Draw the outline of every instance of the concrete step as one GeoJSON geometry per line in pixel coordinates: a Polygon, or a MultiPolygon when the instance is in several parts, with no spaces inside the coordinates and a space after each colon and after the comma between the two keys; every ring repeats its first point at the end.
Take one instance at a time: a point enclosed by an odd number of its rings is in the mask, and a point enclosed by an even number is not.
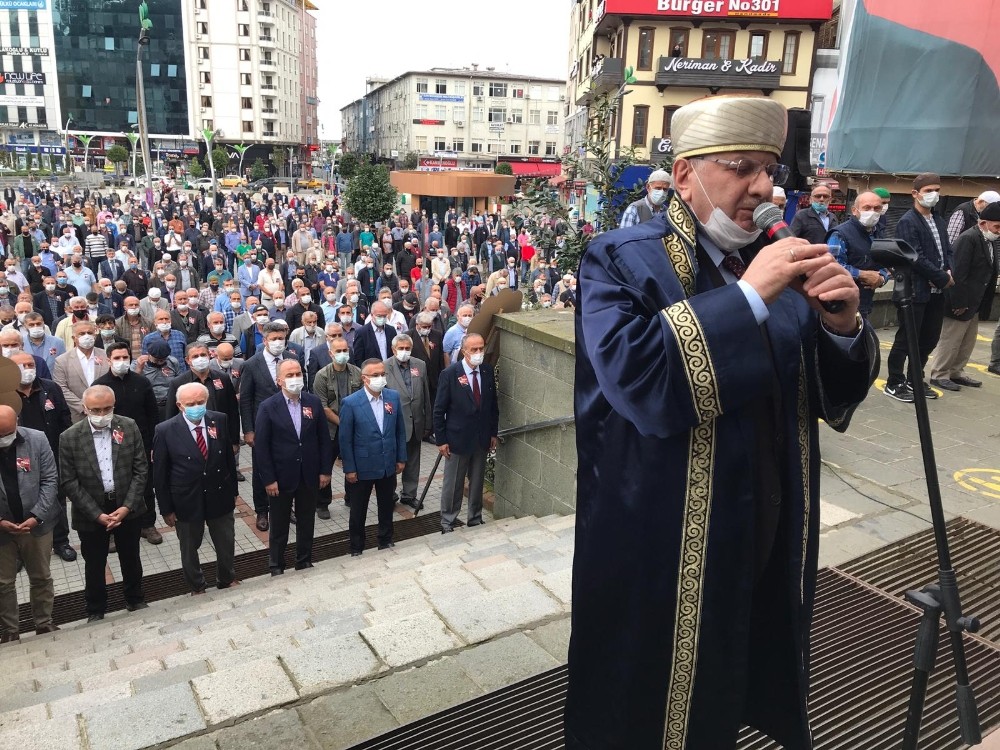
{"type": "Polygon", "coordinates": [[[394,549],[323,562],[313,569],[248,580],[237,588],[154,603],[144,610],[110,614],[102,623],[72,623],[59,632],[2,647],[3,676],[0,680],[0,747],[32,748],[31,732],[51,746],[53,736],[69,747],[109,748],[144,747],[180,738],[448,654],[488,640],[566,616],[569,611],[574,518],[526,517],[399,542],[394,549]],[[155,711],[156,705],[179,705],[180,717],[155,711]]]}

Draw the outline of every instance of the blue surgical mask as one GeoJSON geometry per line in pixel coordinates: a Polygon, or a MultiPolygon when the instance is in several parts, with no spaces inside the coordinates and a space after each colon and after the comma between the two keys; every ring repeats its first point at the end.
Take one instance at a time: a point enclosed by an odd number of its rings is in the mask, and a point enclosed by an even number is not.
{"type": "Polygon", "coordinates": [[[197,405],[193,406],[189,406],[184,409],[185,416],[190,422],[195,423],[200,422],[203,418],[207,410],[206,405],[197,405]]]}
{"type": "Polygon", "coordinates": [[[813,210],[820,214],[825,214],[828,210],[828,205],[816,202],[812,202],[811,206],[813,210]]]}

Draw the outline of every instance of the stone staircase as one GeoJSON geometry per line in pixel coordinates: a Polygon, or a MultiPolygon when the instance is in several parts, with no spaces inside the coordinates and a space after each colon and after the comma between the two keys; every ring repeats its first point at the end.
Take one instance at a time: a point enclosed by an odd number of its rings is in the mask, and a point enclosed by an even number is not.
{"type": "MultiPolygon", "coordinates": [[[[415,673],[410,669],[493,641],[530,629],[568,619],[575,516],[511,519],[400,542],[394,549],[324,562],[309,570],[245,581],[239,588],[153,603],[147,610],[109,614],[102,623],[75,623],[52,635],[32,636],[0,648],[0,749],[65,748],[129,750],[179,742],[191,747],[223,747],[213,739],[219,731],[281,707],[298,706],[356,684],[415,673]]],[[[339,740],[329,737],[316,747],[343,747],[385,729],[375,721],[370,732],[363,723],[339,740]]],[[[544,653],[538,669],[558,662],[544,653]]],[[[384,700],[380,709],[405,720],[384,700]]]]}

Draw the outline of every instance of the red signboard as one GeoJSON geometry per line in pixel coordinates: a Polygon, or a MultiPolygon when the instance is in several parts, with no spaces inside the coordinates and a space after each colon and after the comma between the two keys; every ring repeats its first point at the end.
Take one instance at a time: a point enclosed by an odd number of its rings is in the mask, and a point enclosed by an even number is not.
{"type": "Polygon", "coordinates": [[[438,126],[446,124],[444,120],[433,119],[413,119],[412,122],[413,124],[422,125],[426,125],[438,126]]]}
{"type": "Polygon", "coordinates": [[[790,20],[830,20],[832,13],[833,0],[604,0],[604,14],[615,14],[649,16],[659,16],[673,18],[770,18],[790,20]]]}

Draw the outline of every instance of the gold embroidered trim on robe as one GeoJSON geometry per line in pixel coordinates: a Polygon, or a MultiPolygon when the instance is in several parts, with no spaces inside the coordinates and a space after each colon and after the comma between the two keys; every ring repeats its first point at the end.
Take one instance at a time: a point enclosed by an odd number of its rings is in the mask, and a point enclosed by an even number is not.
{"type": "Polygon", "coordinates": [[[699,320],[687,300],[683,300],[668,307],[661,311],[674,335],[691,391],[692,403],[700,422],[705,422],[720,415],[722,410],[717,378],[705,334],[699,320]]]}
{"type": "Polygon", "coordinates": [[[800,602],[804,603],[804,583],[806,574],[808,541],[810,530],[810,515],[811,511],[810,498],[810,433],[809,429],[810,415],[808,388],[804,354],[800,349],[800,366],[798,388],[797,423],[797,432],[803,481],[803,495],[804,499],[803,516],[803,531],[801,549],[800,602]]]}
{"type": "Polygon", "coordinates": [[[696,275],[693,261],[696,232],[694,219],[675,192],[667,207],[667,218],[674,232],[664,237],[663,242],[670,262],[687,297],[694,296],[696,289],[696,275]]]}

